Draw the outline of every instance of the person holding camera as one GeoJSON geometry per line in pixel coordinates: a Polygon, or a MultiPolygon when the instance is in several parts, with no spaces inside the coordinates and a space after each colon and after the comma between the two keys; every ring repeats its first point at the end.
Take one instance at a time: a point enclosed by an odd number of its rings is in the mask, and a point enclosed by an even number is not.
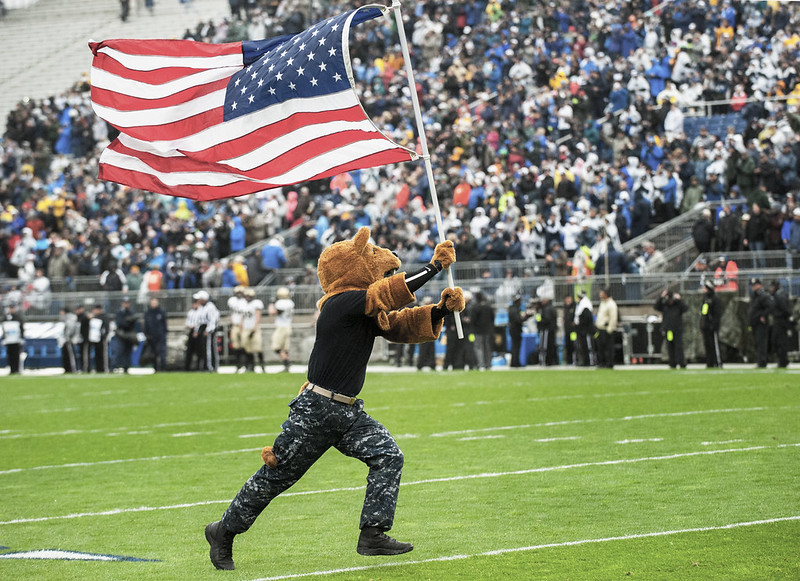
{"type": "Polygon", "coordinates": [[[660,294],[653,308],[662,313],[662,333],[666,341],[669,365],[673,369],[677,367],[686,368],[686,364],[683,345],[683,315],[689,308],[678,293],[667,289],[660,294]]]}

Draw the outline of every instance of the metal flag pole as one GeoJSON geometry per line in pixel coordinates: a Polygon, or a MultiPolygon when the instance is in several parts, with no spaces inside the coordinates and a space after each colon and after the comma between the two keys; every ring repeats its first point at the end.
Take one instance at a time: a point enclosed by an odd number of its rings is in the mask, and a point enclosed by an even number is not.
{"type": "MultiPolygon", "coordinates": [[[[401,5],[399,0],[393,0],[391,8],[394,13],[404,60],[411,98],[413,105],[422,154],[422,158],[424,162],[428,179],[431,196],[434,208],[439,241],[440,243],[445,241],[445,236],[431,162],[427,144],[426,135],[417,94],[408,46],[400,10],[401,5]]],[[[459,340],[464,338],[461,320],[459,312],[454,312],[454,316],[459,340]]],[[[448,266],[447,273],[448,287],[455,288],[454,278],[451,271],[448,266]]]]}

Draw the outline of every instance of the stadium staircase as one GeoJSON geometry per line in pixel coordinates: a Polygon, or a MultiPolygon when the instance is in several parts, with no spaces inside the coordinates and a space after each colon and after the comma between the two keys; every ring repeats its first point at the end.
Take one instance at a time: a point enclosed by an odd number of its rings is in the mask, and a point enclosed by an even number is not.
{"type": "Polygon", "coordinates": [[[119,1],[111,0],[41,0],[28,7],[9,11],[0,22],[0,48],[7,57],[0,61],[0,134],[5,132],[7,114],[24,98],[41,99],[65,93],[81,79],[82,74],[90,72],[92,55],[87,45],[89,40],[103,40],[113,38],[180,38],[187,27],[194,29],[199,22],[213,18],[216,22],[228,14],[228,2],[224,0],[193,0],[192,9],[187,11],[177,0],[163,0],[156,3],[154,15],[150,15],[143,6],[137,15],[137,0],[131,0],[131,13],[127,22],[121,22],[119,1]]]}

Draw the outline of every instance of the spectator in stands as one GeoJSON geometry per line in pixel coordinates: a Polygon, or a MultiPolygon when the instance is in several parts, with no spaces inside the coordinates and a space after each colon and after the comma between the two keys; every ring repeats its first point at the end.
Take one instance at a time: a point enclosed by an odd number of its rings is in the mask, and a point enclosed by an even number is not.
{"type": "Polygon", "coordinates": [[[789,230],[788,234],[785,238],[787,246],[789,264],[786,265],[796,270],[800,269],[800,207],[792,209],[792,222],[788,229],[789,230]]]}
{"type": "Polygon", "coordinates": [[[712,214],[710,209],[707,208],[702,211],[700,218],[694,224],[692,230],[692,236],[694,241],[695,247],[699,253],[706,253],[711,251],[715,233],[714,226],[711,221],[712,219],[712,214]]]}

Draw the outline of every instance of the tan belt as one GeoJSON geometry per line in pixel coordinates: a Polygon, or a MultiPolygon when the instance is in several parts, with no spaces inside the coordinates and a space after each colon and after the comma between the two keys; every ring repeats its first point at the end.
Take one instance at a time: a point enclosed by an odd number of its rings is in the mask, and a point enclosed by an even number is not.
{"type": "Polygon", "coordinates": [[[348,405],[353,405],[357,401],[357,397],[352,397],[333,392],[315,384],[309,383],[306,389],[333,400],[348,405]]]}

